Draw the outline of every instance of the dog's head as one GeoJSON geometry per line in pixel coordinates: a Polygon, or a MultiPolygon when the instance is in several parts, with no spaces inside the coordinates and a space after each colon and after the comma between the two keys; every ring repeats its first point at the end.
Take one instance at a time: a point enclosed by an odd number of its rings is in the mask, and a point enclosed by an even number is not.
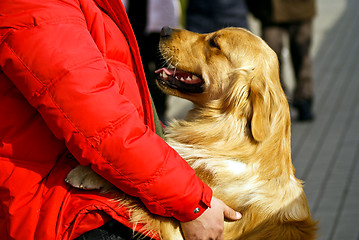
{"type": "Polygon", "coordinates": [[[202,107],[211,107],[215,106],[223,111],[234,112],[240,116],[247,118],[250,125],[253,138],[258,141],[262,141],[269,135],[272,112],[276,110],[276,101],[287,102],[280,84],[278,61],[276,54],[262,39],[241,28],[227,28],[208,34],[199,34],[183,30],[164,27],[161,32],[160,51],[168,66],[157,71],[160,76],[157,81],[159,87],[166,93],[190,100],[196,105],[202,107]]]}

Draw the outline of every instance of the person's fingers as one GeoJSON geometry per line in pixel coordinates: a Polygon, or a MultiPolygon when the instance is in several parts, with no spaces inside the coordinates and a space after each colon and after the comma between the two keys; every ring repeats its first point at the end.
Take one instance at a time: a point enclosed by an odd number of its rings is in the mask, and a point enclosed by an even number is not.
{"type": "Polygon", "coordinates": [[[229,220],[237,220],[241,219],[242,215],[238,212],[236,211],[224,204],[224,209],[223,214],[224,212],[224,217],[229,220]]]}

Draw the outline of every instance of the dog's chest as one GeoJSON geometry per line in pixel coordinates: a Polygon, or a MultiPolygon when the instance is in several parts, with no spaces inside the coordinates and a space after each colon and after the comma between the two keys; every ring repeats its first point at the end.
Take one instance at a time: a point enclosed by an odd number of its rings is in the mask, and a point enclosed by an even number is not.
{"type": "Polygon", "coordinates": [[[235,178],[237,180],[248,178],[249,173],[253,173],[253,166],[249,166],[238,159],[233,158],[229,158],[222,156],[218,156],[215,151],[211,151],[207,149],[191,145],[187,145],[176,142],[170,142],[169,144],[183,157],[196,172],[201,179],[214,180],[218,185],[220,181],[226,182],[230,181],[231,178],[235,178]]]}

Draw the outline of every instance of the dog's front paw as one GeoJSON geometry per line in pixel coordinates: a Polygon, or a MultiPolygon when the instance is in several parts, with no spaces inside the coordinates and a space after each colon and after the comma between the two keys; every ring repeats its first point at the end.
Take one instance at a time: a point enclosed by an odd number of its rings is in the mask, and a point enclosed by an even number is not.
{"type": "Polygon", "coordinates": [[[88,190],[95,190],[99,189],[103,190],[107,190],[113,187],[113,185],[95,172],[88,166],[84,166],[80,165],[73,169],[69,172],[65,181],[74,187],[77,188],[88,190]]]}

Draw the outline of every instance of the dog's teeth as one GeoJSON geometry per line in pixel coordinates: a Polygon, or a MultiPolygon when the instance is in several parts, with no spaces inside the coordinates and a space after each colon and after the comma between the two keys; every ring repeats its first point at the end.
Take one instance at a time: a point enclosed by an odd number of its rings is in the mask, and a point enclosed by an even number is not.
{"type": "Polygon", "coordinates": [[[189,75],[186,80],[189,81],[193,80],[192,79],[189,75]]]}
{"type": "Polygon", "coordinates": [[[183,81],[184,81],[184,78],[182,76],[180,80],[183,81]]]}
{"type": "Polygon", "coordinates": [[[192,79],[195,80],[199,79],[196,75],[192,75],[192,79]]]}
{"type": "Polygon", "coordinates": [[[163,78],[167,78],[168,77],[166,73],[164,72],[163,71],[162,76],[163,78]]]}

